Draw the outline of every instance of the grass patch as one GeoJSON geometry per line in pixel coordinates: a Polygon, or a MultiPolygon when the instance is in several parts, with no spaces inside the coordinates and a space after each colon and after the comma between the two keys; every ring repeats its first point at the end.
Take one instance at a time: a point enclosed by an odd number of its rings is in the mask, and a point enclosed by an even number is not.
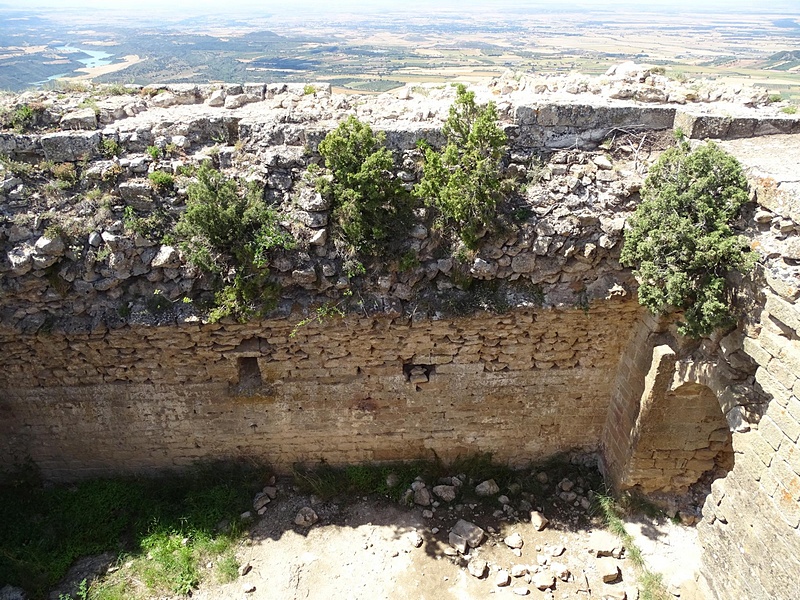
{"type": "Polygon", "coordinates": [[[206,575],[201,566],[221,555],[217,570],[230,576],[230,553],[243,528],[238,519],[240,514],[249,508],[252,495],[266,480],[265,470],[244,463],[200,466],[188,474],[158,478],[126,478],[91,480],[72,485],[43,486],[29,467],[15,474],[0,489],[0,581],[25,588],[33,599],[42,598],[64,575],[76,559],[109,551],[118,553],[126,566],[103,580],[90,584],[88,598],[134,598],[142,592],[187,593],[206,575]],[[132,581],[142,582],[145,589],[133,586],[132,581]]]}
{"type": "MultiPolygon", "coordinates": [[[[631,535],[626,531],[621,517],[625,511],[610,495],[598,494],[596,500],[598,508],[609,530],[622,540],[626,548],[627,556],[636,567],[639,573],[637,578],[640,589],[640,600],[669,600],[673,597],[667,591],[660,574],[654,573],[647,569],[641,551],[636,545],[631,535]]],[[[650,517],[650,512],[654,509],[653,505],[645,501],[637,500],[630,504],[631,508],[639,506],[645,509],[645,513],[650,517]]]]}
{"type": "Polygon", "coordinates": [[[325,463],[309,469],[294,467],[293,472],[295,483],[302,493],[315,494],[325,501],[338,496],[355,494],[364,495],[378,494],[397,500],[416,477],[427,471],[427,463],[416,462],[396,465],[353,465],[345,467],[333,467],[325,463]]]}

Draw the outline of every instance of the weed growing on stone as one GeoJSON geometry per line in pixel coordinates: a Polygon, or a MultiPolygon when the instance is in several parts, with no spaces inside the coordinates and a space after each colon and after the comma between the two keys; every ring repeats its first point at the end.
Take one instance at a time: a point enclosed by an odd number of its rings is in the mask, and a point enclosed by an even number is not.
{"type": "Polygon", "coordinates": [[[187,209],[181,216],[175,230],[182,241],[181,245],[192,263],[213,277],[216,286],[215,307],[209,316],[213,321],[228,316],[240,319],[262,313],[274,307],[279,295],[279,287],[269,279],[269,261],[273,250],[292,248],[295,242],[291,235],[279,226],[277,214],[264,202],[262,189],[256,185],[241,186],[208,165],[203,165],[197,173],[197,178],[188,188],[187,209]]]}
{"type": "Polygon", "coordinates": [[[93,98],[87,98],[81,102],[78,106],[80,108],[88,108],[93,110],[96,116],[100,117],[100,110],[95,99],[93,98]]]}
{"type": "Polygon", "coordinates": [[[400,258],[398,262],[398,270],[401,272],[405,272],[410,271],[416,268],[421,264],[418,256],[418,252],[414,250],[410,250],[404,253],[400,258]]]}
{"type": "Polygon", "coordinates": [[[44,108],[43,106],[32,104],[23,104],[14,111],[11,116],[11,124],[15,131],[19,133],[22,133],[33,127],[39,115],[43,112],[44,108]]]}
{"type": "Polygon", "coordinates": [[[165,193],[172,189],[174,185],[174,176],[171,174],[164,171],[156,170],[149,174],[148,178],[154,189],[160,193],[165,193]]]}
{"type": "Polygon", "coordinates": [[[68,163],[61,163],[50,166],[49,171],[55,179],[66,184],[70,187],[76,183],[78,179],[78,175],[75,164],[66,162],[68,163]]]}
{"type": "Polygon", "coordinates": [[[91,89],[90,85],[86,83],[78,81],[60,80],[56,80],[53,85],[53,89],[61,92],[70,93],[85,93],[90,91],[91,89]]]}
{"type": "Polygon", "coordinates": [[[334,318],[344,318],[345,312],[337,305],[326,303],[314,309],[311,315],[298,322],[293,328],[289,335],[290,338],[295,338],[300,330],[304,327],[316,321],[317,323],[321,325],[334,318]]]}
{"type": "Polygon", "coordinates": [[[87,580],[83,579],[79,584],[78,588],[75,593],[74,597],[68,594],[59,594],[59,600],[88,600],[89,596],[88,592],[89,592],[87,580]]]}
{"type": "Polygon", "coordinates": [[[113,83],[104,85],[101,89],[102,92],[110,96],[118,96],[130,94],[131,90],[121,83],[113,83]]]}
{"type": "Polygon", "coordinates": [[[6,156],[0,156],[0,163],[5,167],[7,171],[16,176],[21,177],[30,177],[35,171],[35,167],[30,163],[20,161],[16,161],[6,156]]]}
{"type": "Polygon", "coordinates": [[[107,158],[119,157],[122,153],[122,149],[119,143],[115,140],[111,138],[104,138],[101,143],[101,153],[107,158]]]}
{"type": "Polygon", "coordinates": [[[111,551],[120,555],[118,569],[102,580],[89,583],[87,591],[73,590],[74,598],[106,599],[139,597],[143,591],[136,582],[142,582],[150,595],[187,594],[208,574],[227,581],[236,573],[233,549],[243,530],[239,515],[249,508],[253,493],[262,486],[266,476],[265,469],[247,464],[202,465],[190,473],[154,479],[124,478],[85,481],[71,485],[43,486],[30,466],[10,475],[0,489],[0,581],[22,587],[34,598],[42,598],[64,575],[77,558],[111,551]],[[201,567],[219,557],[211,573],[201,567]]]}
{"type": "Polygon", "coordinates": [[[126,230],[133,232],[149,240],[163,240],[164,236],[171,232],[175,221],[174,217],[162,208],[158,208],[146,216],[142,217],[138,216],[132,206],[126,206],[123,215],[123,223],[126,230]]]}
{"type": "Polygon", "coordinates": [[[796,114],[798,110],[797,106],[793,105],[789,105],[791,106],[786,106],[781,108],[780,111],[785,114],[792,115],[796,114]]]}
{"type": "Polygon", "coordinates": [[[627,556],[639,571],[640,600],[669,600],[672,596],[667,592],[660,575],[647,570],[641,551],[636,545],[631,535],[626,531],[621,517],[623,510],[611,495],[597,494],[595,498],[598,509],[605,522],[608,529],[623,541],[627,556]]]}

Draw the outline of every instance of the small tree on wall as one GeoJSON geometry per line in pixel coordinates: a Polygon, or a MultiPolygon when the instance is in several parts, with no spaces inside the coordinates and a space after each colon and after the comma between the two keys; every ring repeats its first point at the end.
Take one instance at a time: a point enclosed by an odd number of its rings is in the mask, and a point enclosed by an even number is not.
{"type": "Polygon", "coordinates": [[[281,228],[276,212],[264,202],[262,188],[255,184],[243,186],[206,164],[197,171],[197,180],[189,184],[187,206],[176,227],[176,232],[182,241],[181,245],[191,263],[213,276],[216,290],[213,309],[209,315],[212,321],[228,316],[243,320],[272,308],[277,301],[278,286],[270,280],[269,261],[272,250],[292,248],[295,242],[290,234],[281,228]]]}
{"type": "Polygon", "coordinates": [[[747,272],[756,261],[755,253],[749,251],[743,238],[732,233],[731,223],[748,200],[747,181],[739,162],[711,142],[692,151],[686,141],[681,140],[677,146],[667,150],[651,168],[641,192],[642,201],[628,224],[620,261],[625,265],[634,267],[639,286],[639,302],[655,313],[664,314],[674,310],[684,310],[684,322],[679,324],[679,333],[693,337],[703,336],[733,323],[726,277],[730,271],[747,272]]]}
{"type": "Polygon", "coordinates": [[[456,97],[443,128],[448,143],[440,153],[426,147],[423,170],[423,178],[414,190],[414,194],[436,209],[438,213],[440,226],[452,228],[468,247],[474,248],[483,232],[492,228],[495,222],[497,205],[506,191],[501,175],[501,159],[505,151],[506,137],[497,122],[497,112],[493,102],[483,106],[476,105],[474,92],[468,92],[463,84],[458,84],[456,97]]]}
{"type": "Polygon", "coordinates": [[[353,250],[368,254],[380,252],[393,240],[403,238],[409,226],[411,214],[409,197],[400,180],[393,175],[394,161],[391,151],[384,146],[385,134],[373,132],[369,125],[351,115],[319,143],[319,151],[324,160],[329,177],[317,177],[316,184],[319,192],[332,199],[333,217],[338,233],[353,250]]]}

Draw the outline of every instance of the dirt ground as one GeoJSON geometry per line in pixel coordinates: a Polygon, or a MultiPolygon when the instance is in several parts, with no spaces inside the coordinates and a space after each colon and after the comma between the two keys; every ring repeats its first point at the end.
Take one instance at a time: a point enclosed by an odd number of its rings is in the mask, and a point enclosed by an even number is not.
{"type": "MultiPolygon", "coordinates": [[[[239,549],[238,559],[252,569],[234,582],[224,585],[204,584],[192,596],[197,600],[294,599],[449,599],[508,598],[527,595],[533,598],[594,598],[635,599],[639,597],[635,568],[627,558],[607,558],[618,566],[621,574],[614,583],[603,583],[597,548],[621,546],[619,539],[604,531],[599,516],[590,514],[593,510],[562,501],[556,484],[550,501],[534,507],[540,509],[550,521],[544,530],[538,532],[530,521],[530,510],[513,510],[514,500],[504,511],[498,495],[473,504],[441,503],[429,519],[422,514],[433,507],[407,507],[381,498],[350,498],[346,503],[318,501],[292,492],[290,484],[279,485],[279,493],[239,549]],[[483,543],[462,556],[447,542],[450,529],[461,518],[484,528],[487,534],[483,543]],[[570,572],[565,581],[556,577],[554,587],[543,591],[536,587],[536,572],[563,572],[564,567],[570,572]],[[320,518],[311,528],[295,525],[295,516],[304,506],[311,506],[320,518]],[[482,578],[474,577],[466,568],[470,559],[484,559],[488,566],[482,578]],[[498,571],[512,573],[516,564],[516,575],[527,566],[528,574],[509,578],[509,585],[498,587],[498,571]],[[525,543],[517,552],[505,544],[503,538],[518,532],[525,543]]],[[[653,569],[663,573],[668,589],[685,600],[703,600],[692,584],[697,574],[699,548],[693,528],[675,524],[669,520],[641,518],[626,525],[653,569]]]]}

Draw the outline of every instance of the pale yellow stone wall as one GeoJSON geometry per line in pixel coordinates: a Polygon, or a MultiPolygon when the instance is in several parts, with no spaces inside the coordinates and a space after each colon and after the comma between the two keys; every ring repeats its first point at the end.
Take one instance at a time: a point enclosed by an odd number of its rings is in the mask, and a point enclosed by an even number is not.
{"type": "Polygon", "coordinates": [[[759,325],[750,331],[743,344],[745,352],[759,364],[754,380],[769,399],[765,413],[756,426],[733,435],[734,467],[726,477],[715,482],[703,510],[703,519],[698,526],[704,548],[702,572],[716,598],[747,598],[751,600],[793,600],[798,597],[796,577],[800,569],[800,410],[800,337],[800,310],[795,289],[783,285],[765,290],[766,300],[759,325]]]}
{"type": "Polygon", "coordinates": [[[188,465],[197,460],[247,455],[265,459],[284,471],[296,462],[344,463],[438,457],[445,459],[490,451],[498,461],[520,465],[573,449],[597,451],[620,357],[642,309],[633,301],[597,302],[586,311],[577,308],[521,310],[502,315],[483,313],[460,319],[422,320],[348,317],[304,326],[291,338],[296,319],[246,324],[124,328],[87,335],[42,335],[26,338],[9,331],[0,336],[7,357],[0,378],[0,445],[4,466],[30,455],[49,477],[64,478],[188,465]],[[242,390],[239,385],[239,360],[258,362],[262,385],[242,390]],[[423,365],[428,381],[412,383],[409,370],[423,365]]]}

